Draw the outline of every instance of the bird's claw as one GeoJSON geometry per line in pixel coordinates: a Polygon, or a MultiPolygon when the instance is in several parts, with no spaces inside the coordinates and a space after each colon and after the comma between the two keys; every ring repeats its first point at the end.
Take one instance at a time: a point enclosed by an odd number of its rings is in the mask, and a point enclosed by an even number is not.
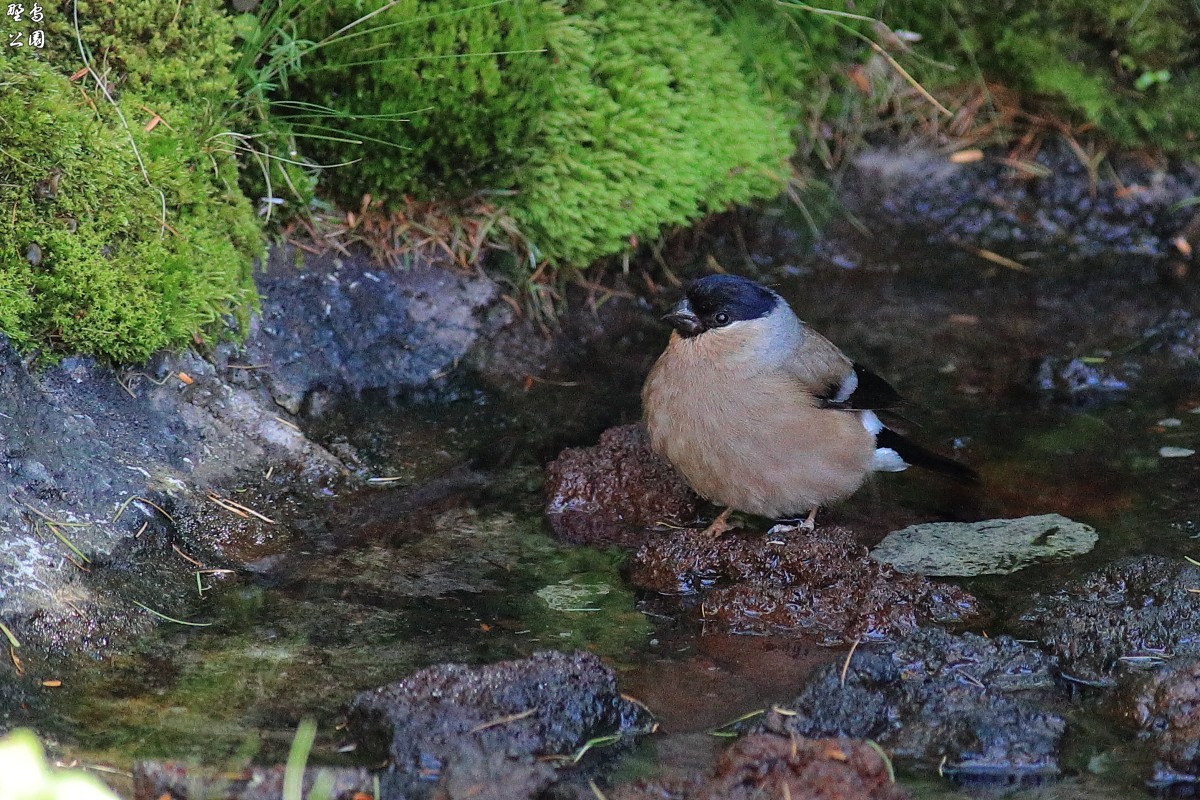
{"type": "Polygon", "coordinates": [[[716,539],[735,526],[727,520],[732,512],[733,508],[726,508],[723,512],[714,519],[700,534],[701,538],[712,539],[716,539]]]}
{"type": "Polygon", "coordinates": [[[768,536],[777,536],[796,531],[811,532],[815,530],[815,518],[817,509],[813,508],[807,516],[802,520],[789,520],[782,522],[776,524],[768,530],[768,536]]]}

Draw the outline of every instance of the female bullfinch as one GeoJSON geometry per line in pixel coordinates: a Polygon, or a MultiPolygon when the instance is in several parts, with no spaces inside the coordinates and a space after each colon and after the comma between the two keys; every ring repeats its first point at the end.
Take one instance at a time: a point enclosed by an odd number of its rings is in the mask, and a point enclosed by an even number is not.
{"type": "Polygon", "coordinates": [[[837,347],[798,318],[780,294],[738,275],[712,275],[688,284],[683,298],[665,318],[674,327],[668,345],[648,375],[641,396],[652,448],[676,468],[699,495],[726,508],[705,532],[717,536],[729,528],[728,515],[735,509],[778,520],[808,515],[801,527],[812,528],[817,508],[852,494],[873,471],[900,471],[917,464],[965,483],[979,482],[972,469],[925,449],[885,426],[877,414],[905,402],[885,380],[847,358],[837,347]]]}

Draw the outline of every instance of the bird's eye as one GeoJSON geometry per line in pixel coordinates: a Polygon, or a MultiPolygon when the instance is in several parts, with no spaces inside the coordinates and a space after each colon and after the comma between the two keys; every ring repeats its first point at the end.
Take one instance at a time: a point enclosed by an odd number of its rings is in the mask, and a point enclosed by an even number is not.
{"type": "Polygon", "coordinates": [[[724,312],[716,313],[713,318],[714,323],[719,326],[723,326],[729,324],[730,320],[730,315],[724,312]]]}

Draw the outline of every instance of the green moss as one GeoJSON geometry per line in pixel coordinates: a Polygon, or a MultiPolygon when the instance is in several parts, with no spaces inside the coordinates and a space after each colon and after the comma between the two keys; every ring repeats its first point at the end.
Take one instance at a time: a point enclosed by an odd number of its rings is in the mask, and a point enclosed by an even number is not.
{"type": "Polygon", "coordinates": [[[546,115],[542,137],[523,170],[510,212],[547,259],[579,265],[629,248],[631,237],[655,236],[663,225],[681,224],[734,203],[777,193],[790,173],[786,160],[791,151],[785,124],[747,84],[730,43],[713,32],[714,15],[694,3],[659,0],[587,0],[575,4],[550,53],[558,65],[557,93],[546,115]]]}
{"type": "Polygon", "coordinates": [[[924,35],[921,52],[959,67],[957,74],[915,65],[917,75],[934,87],[979,74],[1017,89],[1027,107],[1067,117],[1079,124],[1091,124],[1117,144],[1191,150],[1200,131],[1200,7],[1184,3],[1147,3],[1139,0],[1046,0],[1035,7],[1009,1],[986,7],[957,0],[904,0],[886,5],[882,16],[889,25],[911,29],[924,35]]]}
{"type": "Polygon", "coordinates": [[[261,236],[248,203],[236,189],[233,162],[206,151],[187,126],[133,131],[150,181],[146,183],[126,130],[106,119],[82,92],[49,66],[27,57],[0,57],[0,204],[6,211],[0,223],[0,322],[9,337],[22,346],[47,345],[58,352],[82,352],[121,362],[143,360],[159,348],[182,345],[227,314],[238,312],[254,299],[249,274],[251,255],[261,250],[261,236]]]}
{"type": "MultiPolygon", "coordinates": [[[[844,92],[831,92],[831,88],[844,86],[844,65],[862,60],[863,43],[845,31],[846,27],[861,29],[867,26],[862,22],[788,7],[773,0],[707,0],[718,12],[721,32],[733,42],[742,62],[743,69],[780,113],[801,120],[829,111],[828,104],[844,97],[844,92]]],[[[825,2],[820,5],[830,10],[866,16],[875,12],[876,0],[825,2]]]]}
{"type": "MultiPolygon", "coordinates": [[[[731,43],[715,33],[714,13],[694,2],[611,0],[481,3],[468,0],[406,0],[307,54],[290,97],[333,109],[306,130],[363,140],[362,146],[319,140],[306,145],[324,161],[362,160],[331,177],[329,193],[354,205],[365,191],[395,201],[407,195],[455,199],[477,190],[507,190],[502,202],[543,256],[562,264],[586,265],[598,257],[628,249],[632,238],[656,235],[664,225],[683,224],[709,211],[777,192],[789,174],[787,126],[740,72],[731,43]]],[[[318,43],[384,5],[382,0],[338,0],[302,15],[299,36],[318,43]]]]}
{"type": "Polygon", "coordinates": [[[127,3],[79,2],[80,32],[94,70],[105,77],[107,92],[122,114],[88,76],[73,84],[65,78],[82,64],[70,4],[47,14],[47,46],[44,52],[6,50],[0,57],[0,203],[6,211],[0,224],[0,329],[22,347],[43,347],[46,353],[79,352],[118,362],[140,362],[160,348],[180,346],[207,332],[228,330],[224,316],[243,317],[255,300],[249,267],[262,248],[262,232],[252,208],[238,188],[238,165],[222,133],[237,95],[237,81],[231,69],[233,28],[215,0],[182,4],[157,0],[127,3]]]}
{"type": "MultiPolygon", "coordinates": [[[[73,73],[82,63],[79,46],[81,40],[98,72],[105,75],[116,93],[129,93],[182,107],[200,106],[203,112],[220,113],[220,106],[231,104],[238,95],[237,79],[230,68],[234,54],[232,21],[223,13],[223,3],[210,0],[179,2],[172,0],[128,0],[118,3],[105,0],[78,0],[79,38],[76,34],[74,2],[62,2],[46,13],[47,46],[44,55],[63,71],[73,73]]],[[[166,117],[167,106],[154,109],[166,117]]]]}
{"type": "Polygon", "coordinates": [[[326,190],[355,207],[364,191],[398,201],[404,196],[456,198],[476,190],[504,187],[536,131],[551,90],[550,63],[545,51],[550,31],[563,17],[556,4],[534,0],[491,2],[480,0],[339,0],[312,5],[297,20],[299,37],[318,42],[380,8],[389,8],[304,57],[302,72],[292,81],[290,96],[329,109],[325,115],[295,114],[289,117],[307,150],[325,163],[357,160],[331,177],[326,190]]]}

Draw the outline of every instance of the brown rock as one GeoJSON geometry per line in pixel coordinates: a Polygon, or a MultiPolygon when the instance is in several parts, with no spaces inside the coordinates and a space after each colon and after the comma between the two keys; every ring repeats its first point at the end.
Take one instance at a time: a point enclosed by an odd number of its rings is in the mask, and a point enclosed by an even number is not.
{"type": "Polygon", "coordinates": [[[841,738],[820,739],[792,738],[766,734],[743,737],[724,752],[711,775],[687,780],[640,783],[618,789],[611,796],[616,800],[735,800],[767,797],[812,800],[905,800],[910,796],[894,783],[887,763],[878,750],[863,742],[841,738]]]}
{"type": "Polygon", "coordinates": [[[1157,751],[1153,780],[1157,783],[1193,783],[1200,775],[1200,659],[1183,659],[1163,669],[1157,670],[1135,684],[1132,690],[1131,714],[1143,737],[1151,740],[1157,751]]]}
{"type": "Polygon", "coordinates": [[[845,528],[826,527],[808,534],[792,533],[779,539],[767,539],[761,534],[739,531],[714,539],[683,533],[646,542],[632,559],[631,582],[642,588],[668,594],[706,593],[701,608],[705,621],[744,633],[788,632],[812,636],[824,644],[836,645],[862,638],[893,636],[916,628],[921,622],[958,622],[979,614],[975,598],[958,587],[900,573],[868,557],[868,550],[855,542],[853,534],[845,528]]]}
{"type": "Polygon", "coordinates": [[[548,498],[546,512],[556,536],[574,543],[635,546],[644,539],[648,530],[661,522],[692,521],[696,516],[697,498],[671,466],[652,452],[644,429],[639,423],[611,428],[603,433],[594,447],[566,449],[547,469],[546,492],[548,498]]]}

